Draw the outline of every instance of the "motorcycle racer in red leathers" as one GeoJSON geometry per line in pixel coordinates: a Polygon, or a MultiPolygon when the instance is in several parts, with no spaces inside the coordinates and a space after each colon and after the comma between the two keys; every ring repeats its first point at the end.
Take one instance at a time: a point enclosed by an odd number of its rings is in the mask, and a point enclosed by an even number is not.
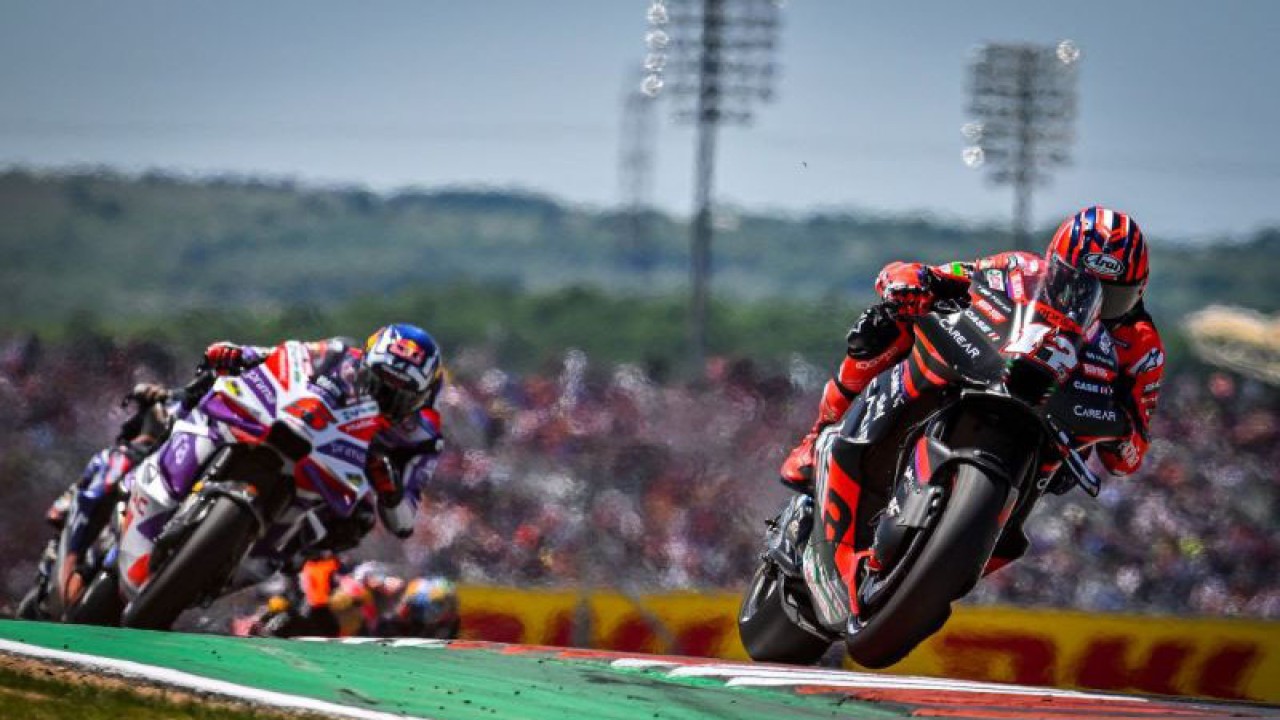
{"type": "MultiPolygon", "coordinates": [[[[971,283],[981,283],[1020,302],[1030,293],[1055,258],[1097,278],[1103,287],[1101,322],[1112,337],[1119,362],[1119,373],[1097,369],[1092,379],[1109,385],[1128,414],[1129,433],[1096,444],[1101,462],[1114,475],[1129,475],[1139,468],[1149,444],[1148,427],[1158,399],[1164,361],[1163,345],[1157,330],[1142,301],[1149,273],[1146,243],[1139,226],[1127,214],[1096,206],[1085,209],[1062,222],[1043,257],[1023,252],[1005,252],[971,262],[954,262],[936,266],[894,261],[881,270],[874,286],[882,301],[864,311],[848,333],[846,354],[832,379],[825,385],[815,424],[785,460],[780,471],[783,484],[799,492],[811,493],[814,465],[814,443],[822,429],[841,420],[855,398],[878,374],[904,359],[913,344],[911,326],[915,319],[929,312],[936,299],[967,299],[971,283]]],[[[1020,555],[1024,547],[1002,553],[999,547],[986,571],[993,571],[1020,555]]],[[[1040,468],[1042,473],[1054,473],[1057,463],[1040,468]]]]}

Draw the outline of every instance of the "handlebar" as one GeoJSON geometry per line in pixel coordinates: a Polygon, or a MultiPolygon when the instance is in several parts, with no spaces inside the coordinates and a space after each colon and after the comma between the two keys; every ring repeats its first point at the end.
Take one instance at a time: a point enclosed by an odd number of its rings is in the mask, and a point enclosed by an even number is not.
{"type": "Polygon", "coordinates": [[[140,411],[157,403],[168,402],[175,399],[181,399],[184,410],[190,410],[211,387],[216,376],[207,361],[203,361],[195,367],[193,378],[183,387],[161,388],[144,383],[138,384],[124,396],[120,402],[120,408],[128,408],[132,402],[140,411]]]}
{"type": "Polygon", "coordinates": [[[154,392],[145,384],[139,384],[123,397],[119,404],[120,408],[126,408],[132,403],[136,403],[139,409],[161,402],[165,402],[171,399],[177,391],[170,388],[154,392]]]}
{"type": "Polygon", "coordinates": [[[217,376],[207,359],[203,359],[194,369],[194,376],[182,390],[182,400],[181,404],[184,411],[190,411],[210,389],[215,381],[217,376]]]}

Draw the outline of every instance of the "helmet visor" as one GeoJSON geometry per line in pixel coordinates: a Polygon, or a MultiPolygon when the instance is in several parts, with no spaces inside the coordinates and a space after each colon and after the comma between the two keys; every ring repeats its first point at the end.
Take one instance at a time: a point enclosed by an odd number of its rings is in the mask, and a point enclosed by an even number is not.
{"type": "Polygon", "coordinates": [[[1128,285],[1103,283],[1102,288],[1103,298],[1100,313],[1100,317],[1105,320],[1113,320],[1121,317],[1128,313],[1136,305],[1142,294],[1142,288],[1141,284],[1128,285]]]}
{"type": "Polygon", "coordinates": [[[377,403],[381,412],[393,419],[399,419],[407,416],[422,408],[427,398],[428,393],[415,390],[411,381],[398,377],[386,371],[380,372],[376,369],[368,373],[367,391],[377,403]]]}
{"type": "Polygon", "coordinates": [[[1049,264],[1049,268],[1039,292],[1039,299],[1068,317],[1082,328],[1087,328],[1098,317],[1103,301],[1103,286],[1094,275],[1083,272],[1063,262],[1055,257],[1049,264]]]}

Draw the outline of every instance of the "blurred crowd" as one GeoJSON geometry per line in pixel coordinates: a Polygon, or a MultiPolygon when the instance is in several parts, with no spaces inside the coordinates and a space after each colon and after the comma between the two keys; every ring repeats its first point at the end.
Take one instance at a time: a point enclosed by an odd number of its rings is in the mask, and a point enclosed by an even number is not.
{"type": "MultiPolygon", "coordinates": [[[[572,349],[555,365],[525,376],[509,373],[482,351],[461,352],[451,357],[451,379],[440,403],[449,444],[408,544],[375,537],[365,550],[417,573],[446,574],[461,581],[524,586],[584,586],[634,592],[669,590],[739,590],[753,572],[765,522],[787,496],[775,475],[783,454],[811,422],[824,372],[797,359],[782,371],[767,371],[747,360],[713,360],[702,383],[665,381],[659,372],[636,365],[599,366],[572,349]]],[[[969,602],[1071,607],[1079,609],[1280,618],[1280,394],[1272,388],[1214,373],[1167,378],[1148,462],[1136,477],[1110,480],[1096,501],[1078,492],[1045,501],[1026,525],[1031,544],[1027,557],[980,583],[969,602]]],[[[0,545],[10,559],[0,595],[15,597],[31,579],[45,507],[95,448],[109,442],[121,417],[114,403],[135,381],[160,377],[177,383],[173,359],[147,345],[43,348],[32,339],[0,343],[0,545]]]]}
{"type": "Polygon", "coordinates": [[[1166,377],[1152,431],[1153,443],[1143,467],[1134,476],[1109,480],[1096,501],[1078,492],[1045,501],[1027,524],[1031,548],[1026,559],[980,584],[974,597],[976,601],[1065,606],[1104,611],[1140,610],[1146,612],[1280,618],[1280,394],[1275,389],[1218,372],[1202,377],[1184,376],[1166,377]]]}

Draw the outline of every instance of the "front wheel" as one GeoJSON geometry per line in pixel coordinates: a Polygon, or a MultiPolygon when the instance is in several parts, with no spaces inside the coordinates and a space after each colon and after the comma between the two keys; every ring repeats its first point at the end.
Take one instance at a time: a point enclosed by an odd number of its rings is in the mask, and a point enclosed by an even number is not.
{"type": "Polygon", "coordinates": [[[14,615],[16,619],[25,620],[43,620],[48,619],[48,614],[43,608],[45,586],[41,583],[32,587],[23,597],[17,607],[14,615]]]}
{"type": "Polygon", "coordinates": [[[118,577],[114,570],[102,570],[91,582],[78,603],[71,607],[67,613],[66,621],[75,624],[114,626],[119,624],[124,607],[124,603],[120,595],[118,577]]]}
{"type": "Polygon", "coordinates": [[[122,621],[124,627],[161,630],[168,629],[182,612],[213,590],[220,588],[234,571],[247,547],[255,525],[255,519],[249,510],[228,497],[217,497],[198,525],[172,553],[156,575],[151,578],[125,610],[122,621]]]}
{"type": "Polygon", "coordinates": [[[957,468],[950,494],[937,524],[922,551],[897,588],[883,606],[846,638],[847,649],[853,660],[866,667],[883,668],[898,662],[921,642],[942,627],[950,614],[952,602],[966,594],[977,580],[993,549],[1001,530],[999,518],[1008,495],[1008,485],[991,477],[975,465],[963,464],[957,468]]]}
{"type": "Polygon", "coordinates": [[[807,620],[795,596],[787,592],[786,578],[774,564],[762,560],[742,600],[738,620],[740,638],[750,657],[756,661],[806,665],[815,664],[828,650],[832,641],[807,620]]]}

